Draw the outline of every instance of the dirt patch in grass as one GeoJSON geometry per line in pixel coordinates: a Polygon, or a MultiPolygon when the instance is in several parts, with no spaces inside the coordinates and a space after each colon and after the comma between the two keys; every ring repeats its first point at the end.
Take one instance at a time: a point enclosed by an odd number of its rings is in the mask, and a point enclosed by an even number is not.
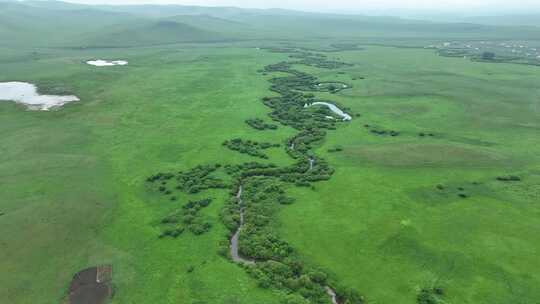
{"type": "Polygon", "coordinates": [[[442,144],[415,144],[408,143],[404,144],[388,144],[368,146],[347,153],[349,157],[358,158],[381,165],[396,167],[441,166],[456,166],[479,167],[492,166],[500,164],[505,161],[504,157],[495,153],[481,149],[477,149],[466,147],[442,144]]]}
{"type": "Polygon", "coordinates": [[[71,281],[68,293],[65,303],[72,304],[101,304],[106,302],[108,298],[110,298],[112,294],[112,287],[111,283],[112,279],[112,266],[108,265],[88,268],[81,271],[76,274],[71,281]]]}

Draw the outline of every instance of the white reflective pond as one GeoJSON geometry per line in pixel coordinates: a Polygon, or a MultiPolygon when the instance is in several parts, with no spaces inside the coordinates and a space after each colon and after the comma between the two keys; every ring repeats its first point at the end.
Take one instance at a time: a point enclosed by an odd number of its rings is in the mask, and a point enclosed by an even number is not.
{"type": "Polygon", "coordinates": [[[117,66],[128,65],[128,61],[122,60],[109,61],[107,60],[90,60],[85,62],[87,63],[87,64],[100,67],[109,66],[117,66]]]}
{"type": "Polygon", "coordinates": [[[79,101],[79,97],[72,95],[61,96],[57,95],[40,95],[37,91],[36,86],[30,83],[22,82],[0,82],[0,101],[10,101],[26,105],[29,110],[41,110],[46,111],[52,108],[62,106],[68,102],[79,101]]]}

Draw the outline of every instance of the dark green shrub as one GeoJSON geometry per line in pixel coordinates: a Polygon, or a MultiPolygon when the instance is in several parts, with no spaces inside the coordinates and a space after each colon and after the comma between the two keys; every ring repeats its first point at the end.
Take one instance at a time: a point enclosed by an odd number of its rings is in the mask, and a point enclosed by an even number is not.
{"type": "Polygon", "coordinates": [[[513,175],[509,175],[507,176],[501,176],[497,177],[497,180],[500,181],[508,182],[511,181],[520,181],[522,180],[521,177],[513,175]]]}

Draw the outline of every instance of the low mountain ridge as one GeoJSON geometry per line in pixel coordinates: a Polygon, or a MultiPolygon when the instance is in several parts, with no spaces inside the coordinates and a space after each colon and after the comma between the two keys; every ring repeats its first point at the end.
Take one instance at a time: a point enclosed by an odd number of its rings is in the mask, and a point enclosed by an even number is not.
{"type": "Polygon", "coordinates": [[[158,20],[160,21],[144,22],[143,24],[122,26],[115,30],[110,29],[104,34],[99,34],[89,41],[88,46],[95,47],[126,47],[150,45],[167,44],[186,42],[214,42],[228,40],[232,40],[233,38],[219,33],[201,29],[187,24],[170,20],[158,20]]]}

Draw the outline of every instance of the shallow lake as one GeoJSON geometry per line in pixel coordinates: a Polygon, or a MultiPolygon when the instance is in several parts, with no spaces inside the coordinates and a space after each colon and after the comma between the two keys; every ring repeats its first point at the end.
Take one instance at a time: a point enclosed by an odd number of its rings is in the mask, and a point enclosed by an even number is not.
{"type": "Polygon", "coordinates": [[[41,110],[46,111],[56,107],[60,107],[69,102],[79,101],[79,97],[72,95],[61,96],[57,95],[40,95],[37,91],[36,86],[30,83],[22,82],[2,82],[0,85],[0,101],[11,101],[26,105],[31,110],[41,110]]]}
{"type": "Polygon", "coordinates": [[[343,121],[347,121],[352,120],[352,117],[348,114],[344,112],[339,108],[333,104],[325,102],[315,102],[313,103],[308,105],[308,106],[321,105],[326,106],[333,112],[339,116],[342,117],[343,121]]]}

